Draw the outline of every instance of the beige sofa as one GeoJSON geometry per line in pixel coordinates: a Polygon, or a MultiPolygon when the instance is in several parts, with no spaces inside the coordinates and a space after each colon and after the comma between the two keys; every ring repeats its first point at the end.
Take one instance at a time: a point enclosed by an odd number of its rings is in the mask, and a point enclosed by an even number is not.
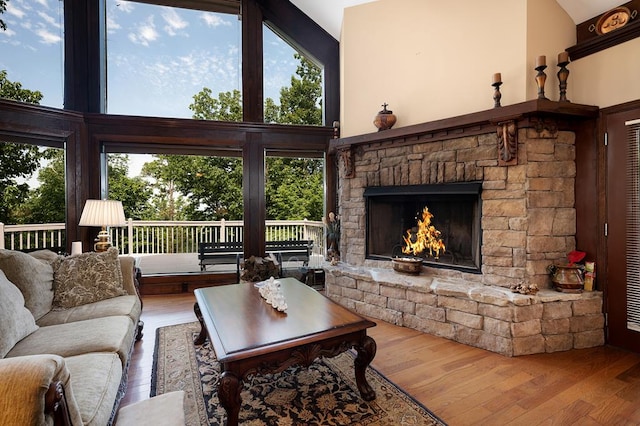
{"type": "Polygon", "coordinates": [[[24,425],[61,424],[102,426],[111,424],[126,387],[127,370],[136,336],[141,336],[141,302],[136,289],[133,257],[118,257],[117,249],[112,249],[104,253],[87,253],[63,258],[50,251],[41,251],[28,254],[9,250],[0,250],[0,425],[24,425]]]}

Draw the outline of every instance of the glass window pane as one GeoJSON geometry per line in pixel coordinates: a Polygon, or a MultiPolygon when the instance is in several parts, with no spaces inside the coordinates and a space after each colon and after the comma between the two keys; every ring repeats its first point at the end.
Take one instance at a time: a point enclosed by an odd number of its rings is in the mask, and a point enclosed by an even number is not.
{"type": "Polygon", "coordinates": [[[267,153],[266,162],[266,184],[265,191],[267,216],[265,241],[312,241],[311,256],[283,256],[282,261],[282,271],[285,276],[293,276],[304,282],[303,276],[297,276],[307,267],[316,267],[321,264],[325,250],[324,227],[322,220],[324,209],[324,185],[325,161],[322,154],[313,155],[303,153],[284,156],[279,153],[267,153]]]}
{"type": "MultiPolygon", "coordinates": [[[[6,5],[6,10],[0,17],[6,25],[6,30],[0,29],[0,88],[8,81],[15,84],[20,84],[23,89],[40,92],[38,99],[24,98],[17,100],[59,108],[63,107],[63,59],[64,55],[63,2],[56,0],[9,0],[6,5]]],[[[9,97],[5,94],[0,93],[1,97],[9,97]]]]}
{"type": "Polygon", "coordinates": [[[33,144],[6,142],[0,142],[0,169],[3,173],[0,182],[0,222],[4,223],[4,247],[8,249],[23,250],[27,251],[42,248],[50,248],[56,251],[64,251],[66,242],[65,221],[66,202],[65,197],[65,159],[64,150],[60,148],[50,148],[33,144]]]}
{"type": "Polygon", "coordinates": [[[143,275],[201,272],[237,272],[236,256],[228,256],[219,263],[200,265],[199,248],[201,243],[238,242],[241,252],[243,236],[242,161],[240,157],[157,154],[133,154],[111,153],[107,155],[108,178],[108,198],[122,201],[126,217],[132,219],[131,227],[111,227],[113,243],[121,252],[139,257],[143,275]]]}
{"type": "Polygon", "coordinates": [[[323,75],[322,70],[314,61],[300,53],[267,26],[263,24],[264,56],[263,61],[264,67],[265,122],[270,123],[314,125],[323,125],[322,95],[323,75]]]}
{"type": "Polygon", "coordinates": [[[241,81],[241,42],[240,21],[233,15],[118,0],[107,0],[107,112],[113,114],[124,114],[165,117],[192,118],[195,112],[190,108],[196,94],[209,91],[214,99],[221,93],[232,93],[239,90],[241,81]]]}

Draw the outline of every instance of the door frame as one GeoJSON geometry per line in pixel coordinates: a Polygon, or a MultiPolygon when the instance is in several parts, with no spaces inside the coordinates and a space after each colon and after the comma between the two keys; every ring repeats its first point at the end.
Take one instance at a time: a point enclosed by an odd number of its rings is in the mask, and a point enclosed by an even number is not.
{"type": "Polygon", "coordinates": [[[607,235],[605,239],[606,251],[604,270],[604,311],[607,317],[606,333],[608,344],[640,353],[640,333],[627,329],[627,295],[626,276],[627,270],[626,225],[626,206],[627,192],[625,183],[626,179],[627,142],[625,121],[640,118],[640,100],[637,100],[601,110],[599,139],[604,155],[600,156],[603,163],[604,177],[603,188],[605,196],[605,223],[607,227],[607,235]]]}

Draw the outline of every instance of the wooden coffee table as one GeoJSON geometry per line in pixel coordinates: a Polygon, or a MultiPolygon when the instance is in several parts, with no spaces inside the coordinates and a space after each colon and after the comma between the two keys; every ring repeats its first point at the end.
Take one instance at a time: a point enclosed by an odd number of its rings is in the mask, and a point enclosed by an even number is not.
{"type": "Polygon", "coordinates": [[[227,414],[227,425],[237,425],[241,400],[242,381],[250,375],[280,372],[293,365],[309,366],[317,357],[333,357],[351,348],[358,352],[354,362],[357,387],[363,399],[369,401],[375,399],[375,393],[365,378],[365,371],[376,354],[376,343],[365,331],[376,324],[350,311],[325,297],[313,289],[292,278],[279,279],[288,305],[286,312],[280,312],[267,304],[252,283],[246,283],[195,289],[196,302],[194,309],[202,328],[195,342],[202,345],[209,336],[222,370],[218,385],[218,397],[227,414]]]}

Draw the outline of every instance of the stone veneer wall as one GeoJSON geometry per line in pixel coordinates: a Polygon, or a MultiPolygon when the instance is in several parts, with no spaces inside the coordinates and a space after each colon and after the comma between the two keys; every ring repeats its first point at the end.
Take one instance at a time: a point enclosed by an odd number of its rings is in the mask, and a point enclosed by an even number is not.
{"type": "Polygon", "coordinates": [[[408,140],[378,142],[367,145],[353,157],[354,176],[346,179],[343,168],[339,177],[338,200],[342,229],[340,265],[327,269],[327,296],[364,314],[507,355],[519,355],[601,345],[605,342],[601,292],[571,296],[553,291],[546,269],[550,263],[564,261],[568,253],[575,248],[576,221],[575,200],[575,136],[573,132],[523,128],[518,130],[518,165],[499,166],[496,134],[492,133],[433,141],[419,136],[408,140]],[[423,275],[413,278],[410,286],[401,278],[379,280],[378,270],[393,272],[389,261],[365,260],[365,211],[364,188],[371,186],[391,186],[482,181],[482,274],[475,274],[452,270],[423,267],[423,275]],[[515,296],[507,289],[513,284],[535,284],[544,291],[537,296],[515,296]]]}

